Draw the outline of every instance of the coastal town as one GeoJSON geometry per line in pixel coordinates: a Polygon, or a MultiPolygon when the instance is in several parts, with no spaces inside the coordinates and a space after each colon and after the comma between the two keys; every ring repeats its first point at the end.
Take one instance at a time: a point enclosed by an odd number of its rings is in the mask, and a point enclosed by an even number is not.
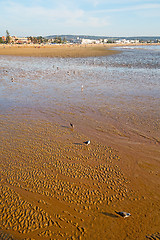
{"type": "Polygon", "coordinates": [[[121,38],[123,37],[118,38],[104,37],[93,36],[89,36],[65,35],[67,36],[63,35],[58,36],[56,35],[43,37],[41,36],[33,37],[35,36],[24,37],[10,36],[10,35],[7,29],[6,34],[6,36],[0,36],[0,44],[48,44],[96,44],[112,44],[110,43],[119,44],[130,44],[149,43],[160,43],[160,38],[144,37],[138,38],[140,37],[134,38],[121,38]]]}

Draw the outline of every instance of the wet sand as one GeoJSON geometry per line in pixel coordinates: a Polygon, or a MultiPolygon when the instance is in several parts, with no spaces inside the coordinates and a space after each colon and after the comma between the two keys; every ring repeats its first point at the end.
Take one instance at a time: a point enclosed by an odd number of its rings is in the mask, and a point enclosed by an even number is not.
{"type": "MultiPolygon", "coordinates": [[[[0,140],[1,152],[1,176],[0,183],[1,195],[0,222],[1,230],[0,235],[2,239],[25,239],[29,240],[54,239],[85,239],[89,240],[100,239],[146,239],[159,239],[160,225],[159,210],[160,190],[159,192],[160,180],[159,168],[160,164],[160,143],[159,106],[158,102],[144,97],[140,99],[135,97],[134,101],[125,102],[123,97],[116,99],[121,105],[114,102],[103,105],[103,96],[100,96],[101,105],[89,104],[85,87],[82,96],[88,104],[82,105],[75,102],[69,104],[59,101],[45,106],[37,96],[35,107],[28,106],[14,107],[2,111],[0,116],[1,136],[0,140]],[[115,211],[126,211],[131,213],[131,217],[124,219],[116,214],[115,211]],[[88,140],[92,142],[88,146],[83,143],[88,140]],[[74,123],[74,128],[70,128],[70,122],[74,123]]],[[[56,78],[64,79],[64,72],[60,70],[55,73],[56,78]]],[[[16,80],[10,88],[11,91],[16,91],[16,80]]],[[[20,80],[24,86],[22,70],[20,80]]],[[[37,88],[39,83],[31,82],[37,88]]],[[[19,101],[18,95],[14,98],[19,101]]],[[[41,90],[45,91],[42,85],[41,90]]]]}
{"type": "Polygon", "coordinates": [[[99,124],[95,129],[94,122],[90,119],[85,126],[78,117],[74,119],[76,123],[74,130],[69,127],[69,120],[64,116],[68,113],[60,114],[65,120],[61,121],[57,119],[56,123],[41,116],[35,116],[35,112],[29,118],[25,112],[19,113],[12,114],[1,116],[2,135],[1,133],[1,145],[2,149],[1,162],[2,175],[1,182],[1,199],[2,203],[1,212],[1,226],[4,232],[12,235],[17,239],[118,239],[145,239],[145,236],[154,234],[159,231],[159,193],[157,190],[159,187],[159,142],[144,136],[141,136],[139,131],[133,134],[127,129],[120,130],[121,123],[116,126],[112,123],[108,123],[108,127],[99,124]],[[132,215],[129,219],[123,219],[114,213],[116,211],[124,211],[129,211],[132,215]],[[91,139],[91,144],[87,146],[82,142],[91,139]],[[124,137],[129,133],[130,137],[124,137]]]}

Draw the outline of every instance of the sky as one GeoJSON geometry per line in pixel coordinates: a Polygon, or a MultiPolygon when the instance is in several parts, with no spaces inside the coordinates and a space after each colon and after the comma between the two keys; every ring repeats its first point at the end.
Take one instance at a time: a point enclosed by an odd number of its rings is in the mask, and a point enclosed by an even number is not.
{"type": "Polygon", "coordinates": [[[149,36],[160,36],[160,0],[78,0],[4,0],[0,0],[0,36],[6,36],[6,30],[8,30],[11,36],[15,36],[19,37],[26,36],[42,36],[67,34],[80,35],[93,35],[97,36],[120,37],[149,36]]]}

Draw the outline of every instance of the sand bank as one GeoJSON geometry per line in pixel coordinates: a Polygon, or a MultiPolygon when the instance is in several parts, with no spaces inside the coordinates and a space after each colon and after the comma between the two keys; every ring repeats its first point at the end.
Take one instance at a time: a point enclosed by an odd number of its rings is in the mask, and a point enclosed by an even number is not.
{"type": "Polygon", "coordinates": [[[113,50],[109,50],[109,48],[105,45],[55,45],[47,45],[43,46],[37,45],[32,46],[28,45],[18,45],[20,46],[14,45],[1,45],[0,48],[0,55],[5,55],[24,56],[44,57],[85,57],[104,56],[114,54],[118,52],[118,51],[113,50]]]}
{"type": "Polygon", "coordinates": [[[46,57],[63,57],[61,58],[70,57],[88,57],[105,56],[115,54],[120,52],[117,50],[112,50],[110,49],[114,47],[135,46],[156,45],[160,45],[160,44],[153,44],[155,43],[148,44],[144,43],[140,43],[138,44],[99,44],[79,45],[70,45],[66,44],[60,45],[37,45],[39,44],[31,45],[16,45],[12,44],[6,45],[1,44],[0,47],[0,55],[4,55],[23,56],[46,57]]]}

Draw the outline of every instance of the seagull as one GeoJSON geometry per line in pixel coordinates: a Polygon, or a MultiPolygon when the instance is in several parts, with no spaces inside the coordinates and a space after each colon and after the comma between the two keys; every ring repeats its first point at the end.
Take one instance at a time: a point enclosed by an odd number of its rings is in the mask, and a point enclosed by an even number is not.
{"type": "Polygon", "coordinates": [[[89,145],[90,144],[90,140],[83,143],[87,144],[85,145],[89,145]]]}
{"type": "Polygon", "coordinates": [[[116,212],[115,210],[116,213],[124,218],[131,216],[131,214],[126,212],[116,212]]]}
{"type": "Polygon", "coordinates": [[[81,87],[81,91],[83,91],[83,84],[81,87]]]}
{"type": "Polygon", "coordinates": [[[74,127],[74,126],[71,122],[70,125],[73,129],[74,127]]]}

